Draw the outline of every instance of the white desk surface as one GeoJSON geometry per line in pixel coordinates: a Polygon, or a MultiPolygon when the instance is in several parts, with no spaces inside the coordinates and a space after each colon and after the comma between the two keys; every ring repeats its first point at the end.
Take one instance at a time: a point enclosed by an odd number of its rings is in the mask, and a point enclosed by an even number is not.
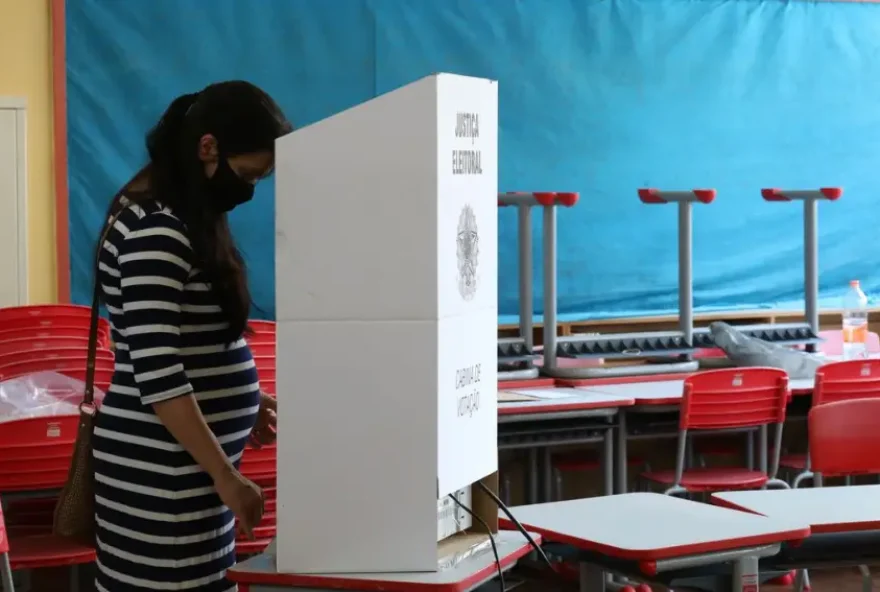
{"type": "Polygon", "coordinates": [[[786,490],[765,490],[717,493],[712,496],[713,503],[754,513],[773,518],[788,520],[802,520],[809,523],[813,533],[845,532],[880,529],[880,485],[864,485],[860,486],[810,488],[786,490]]]}
{"type": "MultiPolygon", "coordinates": [[[[806,523],[794,523],[790,520],[779,520],[655,493],[632,493],[516,507],[510,511],[528,530],[540,533],[546,541],[567,544],[583,550],[598,552],[616,558],[637,561],[651,561],[803,539],[810,533],[806,523]]],[[[501,515],[505,527],[511,526],[501,515]]]]}
{"type": "MultiPolygon", "coordinates": [[[[491,547],[461,561],[454,566],[437,572],[400,573],[330,574],[281,574],[276,571],[274,554],[271,547],[264,553],[253,557],[229,570],[228,577],[234,582],[250,585],[252,592],[259,590],[295,589],[302,592],[317,590],[370,590],[386,592],[412,592],[415,586],[424,591],[429,589],[433,592],[468,592],[496,576],[497,568],[491,547]]],[[[519,532],[501,531],[495,535],[496,545],[503,569],[509,567],[520,558],[529,552],[531,548],[527,540],[519,532]]],[[[541,544],[541,535],[533,534],[536,543],[541,544]]]]}
{"type": "Polygon", "coordinates": [[[633,405],[634,400],[630,397],[596,391],[585,391],[581,389],[563,387],[548,389],[504,389],[508,392],[540,397],[532,401],[498,402],[498,415],[512,415],[591,410],[592,409],[611,409],[633,405]]]}
{"type": "Polygon", "coordinates": [[[812,378],[789,380],[789,387],[792,392],[796,394],[802,394],[806,392],[812,392],[815,385],[815,379],[811,377],[812,378]]]}
{"type": "Polygon", "coordinates": [[[578,390],[615,396],[633,398],[635,405],[666,404],[675,404],[682,398],[684,380],[657,380],[655,381],[647,381],[576,387],[578,390]]]}

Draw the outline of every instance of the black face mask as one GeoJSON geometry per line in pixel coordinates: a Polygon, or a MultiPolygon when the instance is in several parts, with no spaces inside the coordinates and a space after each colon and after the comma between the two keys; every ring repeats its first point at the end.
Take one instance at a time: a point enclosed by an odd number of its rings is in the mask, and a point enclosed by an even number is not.
{"type": "Polygon", "coordinates": [[[237,206],[250,201],[253,197],[255,188],[253,184],[240,178],[231,167],[227,159],[222,157],[218,161],[218,166],[213,176],[207,180],[207,189],[210,194],[210,202],[217,211],[223,213],[229,212],[237,206]]]}

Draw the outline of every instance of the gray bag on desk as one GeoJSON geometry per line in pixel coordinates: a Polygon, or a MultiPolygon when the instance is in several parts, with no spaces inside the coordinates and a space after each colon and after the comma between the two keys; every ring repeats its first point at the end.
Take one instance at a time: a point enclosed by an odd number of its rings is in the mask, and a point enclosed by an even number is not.
{"type": "Polygon", "coordinates": [[[727,324],[722,322],[712,322],[709,327],[715,345],[724,351],[730,360],[738,366],[746,367],[753,366],[771,367],[785,370],[790,379],[802,379],[814,377],[816,371],[823,363],[821,359],[812,354],[795,350],[746,335],[727,324]]]}

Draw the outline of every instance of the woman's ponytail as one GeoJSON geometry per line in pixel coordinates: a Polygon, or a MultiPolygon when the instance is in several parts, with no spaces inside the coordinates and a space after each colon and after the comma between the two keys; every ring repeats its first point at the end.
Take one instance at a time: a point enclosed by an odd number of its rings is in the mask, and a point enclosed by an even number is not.
{"type": "Polygon", "coordinates": [[[191,93],[180,96],[171,103],[156,125],[148,134],[146,140],[146,146],[151,162],[175,160],[174,155],[178,152],[187,114],[199,97],[199,93],[191,93]]]}

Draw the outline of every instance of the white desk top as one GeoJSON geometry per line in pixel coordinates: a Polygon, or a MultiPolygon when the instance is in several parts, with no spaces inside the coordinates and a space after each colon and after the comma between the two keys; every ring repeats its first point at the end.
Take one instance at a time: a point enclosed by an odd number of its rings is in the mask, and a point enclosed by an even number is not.
{"type": "Polygon", "coordinates": [[[594,409],[611,409],[633,405],[633,398],[608,393],[571,388],[553,388],[549,389],[504,389],[509,392],[536,397],[533,401],[498,402],[498,415],[518,415],[589,410],[594,409]]]}
{"type": "MultiPolygon", "coordinates": [[[[415,587],[433,592],[466,592],[472,590],[495,576],[497,572],[494,556],[490,548],[465,559],[451,567],[437,572],[348,574],[278,574],[275,567],[275,558],[271,547],[265,552],[237,565],[228,571],[228,578],[234,582],[251,585],[252,590],[261,585],[270,588],[291,588],[303,591],[312,590],[371,590],[386,592],[411,592],[415,587]]],[[[518,532],[501,531],[495,535],[496,545],[503,569],[509,567],[532,549],[527,540],[518,532]]],[[[538,534],[532,535],[537,543],[542,543],[538,534]]]]}
{"type": "MultiPolygon", "coordinates": [[[[639,561],[651,561],[802,539],[810,534],[806,523],[794,523],[790,520],[779,520],[654,493],[632,493],[510,508],[511,512],[528,530],[538,532],[548,541],[568,544],[583,550],[598,552],[615,558],[639,561]]],[[[510,525],[501,514],[505,528],[510,525]]]]}
{"type": "Polygon", "coordinates": [[[805,379],[798,379],[790,380],[789,385],[790,390],[795,394],[802,394],[806,392],[812,392],[815,385],[815,378],[807,378],[805,379]]]}
{"type": "Polygon", "coordinates": [[[682,397],[684,380],[657,380],[655,381],[647,381],[577,387],[576,389],[594,393],[603,393],[607,395],[632,398],[635,405],[645,405],[676,404],[682,397]]]}
{"type": "Polygon", "coordinates": [[[864,485],[862,486],[810,488],[786,490],[765,490],[718,493],[712,495],[713,503],[770,517],[788,520],[801,520],[809,522],[813,533],[845,532],[880,529],[880,485],[864,485]]]}

